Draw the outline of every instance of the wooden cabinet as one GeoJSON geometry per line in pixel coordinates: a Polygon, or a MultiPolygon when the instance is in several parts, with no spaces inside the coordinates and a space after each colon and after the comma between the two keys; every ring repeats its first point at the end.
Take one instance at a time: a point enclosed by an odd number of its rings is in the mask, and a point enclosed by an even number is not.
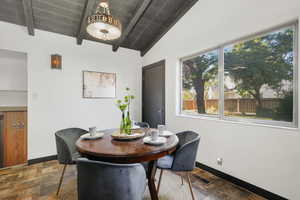
{"type": "Polygon", "coordinates": [[[8,112],[3,112],[3,119],[2,142],[2,147],[3,153],[2,157],[3,161],[3,167],[7,167],[27,163],[27,111],[10,111],[8,112]]]}

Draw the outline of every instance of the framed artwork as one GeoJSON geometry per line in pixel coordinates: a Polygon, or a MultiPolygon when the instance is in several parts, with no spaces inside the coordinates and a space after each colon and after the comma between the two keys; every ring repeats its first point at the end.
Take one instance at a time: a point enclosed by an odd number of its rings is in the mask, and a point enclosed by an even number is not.
{"type": "Polygon", "coordinates": [[[116,73],[97,72],[91,71],[83,71],[83,98],[115,98],[116,96],[116,73]]]}

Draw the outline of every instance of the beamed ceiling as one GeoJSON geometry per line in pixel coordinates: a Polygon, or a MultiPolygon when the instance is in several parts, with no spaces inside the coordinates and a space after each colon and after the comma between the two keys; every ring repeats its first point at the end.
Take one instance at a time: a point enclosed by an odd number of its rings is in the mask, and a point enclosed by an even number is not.
{"type": "Polygon", "coordinates": [[[34,30],[39,29],[74,37],[77,44],[81,45],[84,40],[90,40],[108,44],[112,46],[112,51],[117,51],[119,47],[123,47],[140,51],[142,56],[153,47],[156,42],[198,1],[199,0],[109,0],[110,8],[112,14],[121,20],[123,28],[121,38],[113,41],[108,41],[98,40],[88,35],[86,31],[86,25],[87,17],[94,12],[99,0],[1,0],[0,7],[0,20],[28,27],[28,34],[34,36],[34,30]]]}

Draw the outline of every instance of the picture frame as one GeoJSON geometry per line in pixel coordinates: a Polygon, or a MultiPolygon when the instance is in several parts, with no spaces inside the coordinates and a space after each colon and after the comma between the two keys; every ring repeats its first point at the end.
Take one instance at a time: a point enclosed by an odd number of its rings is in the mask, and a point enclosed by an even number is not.
{"type": "Polygon", "coordinates": [[[106,98],[116,98],[116,73],[104,72],[88,71],[84,71],[82,72],[83,80],[83,92],[82,94],[83,98],[95,99],[106,98]]]}

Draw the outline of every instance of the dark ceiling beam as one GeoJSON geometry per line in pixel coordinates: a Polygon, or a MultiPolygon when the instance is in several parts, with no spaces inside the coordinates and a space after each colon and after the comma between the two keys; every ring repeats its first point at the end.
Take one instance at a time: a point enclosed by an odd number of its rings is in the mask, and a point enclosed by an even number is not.
{"type": "Polygon", "coordinates": [[[198,0],[194,0],[188,1],[186,0],[181,9],[173,15],[172,16],[172,23],[169,24],[166,29],[165,29],[148,45],[145,49],[141,50],[141,56],[143,56],[159,41],[174,25],[178,22],[180,18],[184,16],[185,13],[191,8],[192,8],[195,3],[199,1],[198,0]]]}
{"type": "Polygon", "coordinates": [[[24,9],[25,21],[28,31],[29,35],[30,35],[34,36],[35,32],[34,34],[34,19],[32,5],[32,0],[22,0],[23,8],[24,9]]]}
{"type": "Polygon", "coordinates": [[[81,45],[84,38],[87,24],[87,18],[92,12],[95,5],[95,0],[86,0],[85,7],[84,7],[81,20],[79,30],[77,34],[77,44],[80,45],[81,45]]]}
{"type": "Polygon", "coordinates": [[[141,6],[139,7],[134,16],[129,23],[124,32],[123,32],[121,37],[116,44],[114,44],[112,48],[114,50],[112,51],[117,51],[120,46],[122,43],[127,37],[134,28],[135,26],[141,18],[149,6],[152,0],[144,0],[141,6]]]}

